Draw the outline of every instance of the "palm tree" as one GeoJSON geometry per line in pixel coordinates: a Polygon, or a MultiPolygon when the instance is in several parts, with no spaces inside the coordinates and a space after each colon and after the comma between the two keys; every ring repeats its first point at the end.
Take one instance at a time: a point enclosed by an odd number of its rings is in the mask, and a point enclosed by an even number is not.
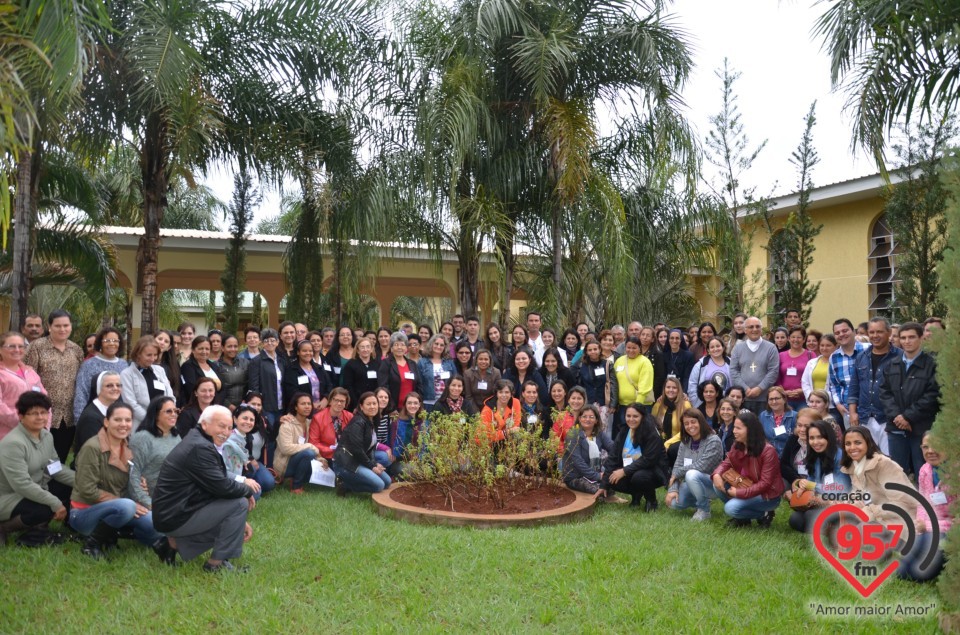
{"type": "Polygon", "coordinates": [[[317,153],[337,147],[342,130],[321,105],[324,87],[342,88],[369,49],[373,31],[372,20],[363,3],[326,1],[238,3],[221,0],[188,0],[172,3],[149,0],[118,0],[109,6],[115,29],[103,35],[95,73],[85,92],[88,102],[82,127],[87,146],[104,147],[108,139],[129,138],[136,145],[140,165],[144,231],[139,243],[137,287],[142,294],[142,330],[149,331],[156,327],[156,284],[159,231],[168,207],[168,194],[173,176],[204,169],[212,159],[236,160],[242,172],[249,169],[265,178],[276,177],[295,168],[296,147],[317,153]]]}
{"type": "MultiPolygon", "coordinates": [[[[592,243],[605,243],[617,253],[625,253],[622,234],[616,230],[625,220],[614,169],[649,120],[656,118],[665,125],[658,130],[658,143],[673,148],[683,147],[688,167],[692,166],[693,144],[682,118],[677,115],[678,92],[691,67],[683,38],[659,14],[659,6],[637,8],[636,3],[584,0],[568,3],[463,0],[453,9],[416,10],[409,40],[425,66],[421,74],[418,136],[431,209],[435,210],[429,224],[435,245],[444,242],[456,251],[460,262],[462,311],[475,309],[479,255],[483,247],[494,246],[506,269],[501,310],[507,309],[516,259],[513,253],[519,230],[550,238],[549,288],[540,296],[548,321],[561,319],[565,230],[575,219],[591,217],[592,243]],[[614,122],[620,133],[612,140],[599,139],[597,103],[612,104],[626,101],[635,113],[614,122]]],[[[609,284],[617,305],[626,306],[627,268],[618,268],[609,284]]]]}
{"type": "MultiPolygon", "coordinates": [[[[106,25],[106,15],[101,0],[63,0],[52,2],[41,0],[23,0],[17,4],[18,13],[16,27],[21,48],[29,41],[37,55],[11,56],[11,60],[23,62],[19,68],[11,67],[24,91],[13,93],[15,100],[28,95],[30,105],[12,115],[16,121],[11,137],[21,136],[22,146],[16,157],[16,176],[13,208],[14,224],[23,230],[15,233],[13,249],[13,296],[10,327],[18,329],[26,312],[31,285],[30,277],[35,225],[37,218],[45,148],[54,141],[72,113],[77,109],[81,82],[90,62],[95,30],[106,25]]],[[[8,224],[4,222],[4,239],[8,224]]]]}
{"type": "Polygon", "coordinates": [[[917,115],[933,119],[936,112],[952,112],[960,101],[960,38],[957,33],[960,22],[960,3],[938,0],[842,0],[833,4],[820,18],[815,28],[815,35],[822,38],[831,58],[831,77],[835,86],[844,85],[850,96],[847,105],[854,115],[854,143],[872,151],[882,165],[884,135],[902,118],[906,124],[917,115]]]}

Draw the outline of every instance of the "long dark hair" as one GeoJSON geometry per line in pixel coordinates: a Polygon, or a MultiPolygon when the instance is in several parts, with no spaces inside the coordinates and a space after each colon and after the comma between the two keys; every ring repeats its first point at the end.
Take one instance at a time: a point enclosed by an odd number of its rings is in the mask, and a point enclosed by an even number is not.
{"type": "Polygon", "coordinates": [[[216,384],[212,378],[205,376],[197,379],[193,392],[190,396],[190,399],[187,405],[187,408],[195,408],[199,410],[199,405],[197,397],[197,389],[205,383],[209,383],[213,385],[216,390],[216,384]]]}
{"type": "Polygon", "coordinates": [[[836,435],[831,425],[821,419],[817,419],[810,424],[807,432],[808,436],[807,449],[805,460],[805,464],[808,474],[812,477],[815,473],[815,465],[819,462],[821,469],[821,475],[832,473],[836,467],[835,463],[836,459],[837,449],[836,435]],[[813,450],[809,443],[809,433],[811,429],[816,429],[823,438],[827,439],[827,449],[822,453],[818,453],[813,450]]]}
{"type": "MultiPolygon", "coordinates": [[[[290,398],[287,409],[287,414],[296,416],[297,403],[300,399],[305,397],[310,399],[312,405],[312,397],[310,394],[303,392],[295,392],[290,398]]],[[[308,419],[313,416],[312,410],[308,419]]]]}
{"type": "Polygon", "coordinates": [[[450,385],[455,381],[460,381],[462,388],[460,397],[465,399],[465,390],[466,384],[462,376],[458,375],[454,375],[448,379],[442,392],[438,398],[438,403],[445,403],[450,397],[449,392],[450,385]]]}
{"type": "Polygon", "coordinates": [[[767,443],[766,437],[761,423],[758,417],[752,411],[744,410],[737,414],[737,417],[747,429],[747,441],[745,445],[739,442],[735,442],[735,446],[743,450],[750,456],[759,457],[762,453],[767,443]]]}
{"type": "Polygon", "coordinates": [[[634,430],[630,431],[629,427],[625,428],[631,436],[631,441],[634,446],[639,446],[641,441],[641,436],[644,427],[652,425],[654,429],[649,433],[659,435],[654,418],[646,413],[642,405],[636,403],[632,403],[625,408],[628,410],[632,409],[640,414],[641,418],[640,424],[634,430]]]}
{"type": "Polygon", "coordinates": [[[340,365],[340,332],[344,329],[349,330],[351,335],[351,347],[355,349],[357,342],[357,338],[355,333],[352,328],[347,325],[341,325],[336,331],[335,338],[330,350],[327,352],[327,359],[332,361],[335,365],[340,365]]]}
{"type": "MultiPolygon", "coordinates": [[[[153,398],[147,407],[145,416],[139,426],[138,430],[145,430],[155,437],[161,438],[164,435],[157,425],[157,419],[160,411],[167,402],[175,404],[175,398],[163,395],[153,398]]],[[[177,436],[179,433],[175,425],[170,431],[170,435],[177,436]]]]}

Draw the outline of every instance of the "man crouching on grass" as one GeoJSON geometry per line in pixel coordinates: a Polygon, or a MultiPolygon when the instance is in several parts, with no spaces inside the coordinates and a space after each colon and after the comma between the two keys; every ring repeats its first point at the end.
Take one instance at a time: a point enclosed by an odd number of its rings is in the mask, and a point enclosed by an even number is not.
{"type": "Polygon", "coordinates": [[[230,436],[233,425],[231,413],[225,406],[211,405],[201,413],[198,428],[192,429],[167,457],[161,469],[153,497],[153,519],[155,528],[165,533],[184,560],[190,560],[212,548],[212,553],[202,568],[208,572],[231,571],[245,571],[247,567],[235,567],[229,560],[242,556],[243,543],[252,538],[252,529],[246,521],[247,513],[255,507],[254,494],[260,491],[260,485],[254,480],[228,476],[221,453],[223,445],[230,436]]]}

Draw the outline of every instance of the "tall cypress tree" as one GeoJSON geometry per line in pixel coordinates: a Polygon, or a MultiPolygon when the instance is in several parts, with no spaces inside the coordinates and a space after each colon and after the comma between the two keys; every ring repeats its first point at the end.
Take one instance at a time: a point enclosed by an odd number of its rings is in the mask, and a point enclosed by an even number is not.
{"type": "MultiPolygon", "coordinates": [[[[249,173],[244,169],[234,176],[234,193],[229,209],[231,238],[226,250],[226,259],[224,272],[221,276],[224,298],[224,333],[235,334],[239,327],[239,309],[245,287],[245,245],[249,228],[253,220],[253,210],[260,200],[259,194],[254,191],[249,173]]],[[[254,323],[258,322],[258,315],[254,313],[254,323]]]]}

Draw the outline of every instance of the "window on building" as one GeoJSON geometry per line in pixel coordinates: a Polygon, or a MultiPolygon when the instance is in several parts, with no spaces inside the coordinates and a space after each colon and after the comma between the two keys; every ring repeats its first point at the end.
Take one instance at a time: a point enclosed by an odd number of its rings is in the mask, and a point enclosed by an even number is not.
{"type": "Polygon", "coordinates": [[[870,240],[870,251],[868,257],[868,265],[869,277],[868,282],[870,303],[868,308],[870,317],[881,316],[889,316],[892,310],[896,307],[895,284],[898,280],[896,276],[896,258],[900,251],[900,247],[894,243],[892,232],[885,221],[885,215],[881,215],[875,222],[871,231],[870,240]]]}

